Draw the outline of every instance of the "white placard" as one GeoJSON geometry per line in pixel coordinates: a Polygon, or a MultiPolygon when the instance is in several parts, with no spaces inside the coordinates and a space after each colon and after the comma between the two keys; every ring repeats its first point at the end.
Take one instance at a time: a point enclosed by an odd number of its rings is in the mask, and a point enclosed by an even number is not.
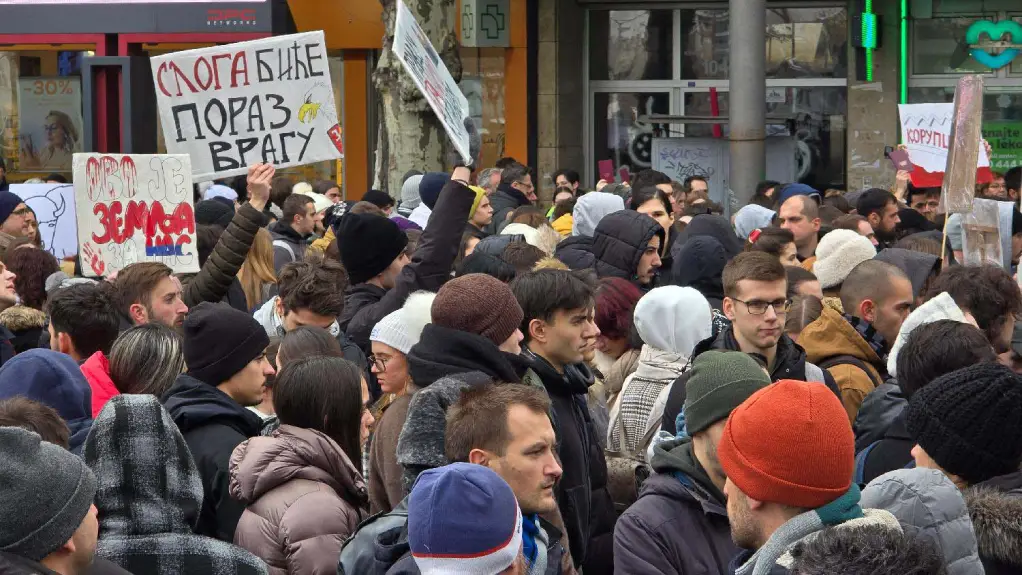
{"type": "Polygon", "coordinates": [[[78,243],[74,189],[71,184],[50,183],[52,184],[10,184],[10,191],[19,196],[34,212],[44,249],[52,254],[59,260],[78,253],[78,243]]]}
{"type": "MultiPolygon", "coordinates": [[[[954,103],[930,103],[928,104],[899,104],[899,117],[902,141],[915,168],[911,173],[911,183],[917,187],[941,187],[946,167],[951,128],[954,122],[954,103]]],[[[992,178],[989,160],[984,147],[980,146],[977,173],[977,182],[989,182],[992,178]]]]}
{"type": "Polygon", "coordinates": [[[429,40],[403,1],[398,0],[392,52],[401,63],[431,107],[458,151],[466,162],[472,162],[469,150],[469,136],[464,127],[464,120],[469,114],[468,102],[429,40]]]}
{"type": "Polygon", "coordinates": [[[152,58],[151,62],[165,143],[169,154],[189,154],[192,160],[193,180],[202,181],[247,173],[247,166],[257,162],[271,163],[280,168],[342,158],[342,133],[336,110],[323,31],[316,31],[172,53],[152,58]]]}
{"type": "Polygon", "coordinates": [[[77,208],[77,226],[83,274],[93,276],[107,276],[133,263],[147,261],[165,263],[177,273],[199,272],[196,238],[190,158],[186,155],[98,154],[75,154],[73,159],[74,189],[77,208]]]}

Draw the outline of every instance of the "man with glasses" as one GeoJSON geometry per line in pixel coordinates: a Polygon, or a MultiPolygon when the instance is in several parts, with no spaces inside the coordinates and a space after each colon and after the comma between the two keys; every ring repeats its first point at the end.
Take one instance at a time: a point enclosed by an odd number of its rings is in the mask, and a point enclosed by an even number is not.
{"type": "Polygon", "coordinates": [[[485,231],[492,235],[497,235],[505,225],[509,215],[519,207],[536,204],[537,199],[536,188],[533,181],[530,168],[519,163],[515,162],[504,168],[501,174],[501,179],[496,191],[490,197],[490,203],[493,210],[493,217],[491,223],[485,227],[485,231]]]}
{"type": "MultiPolygon", "coordinates": [[[[785,268],[776,257],[764,252],[745,252],[738,255],[727,264],[722,275],[724,291],[723,312],[732,323],[731,328],[720,332],[717,336],[700,342],[694,349],[693,359],[707,350],[741,351],[751,355],[761,363],[774,382],[786,379],[825,383],[835,394],[841,396],[831,374],[807,361],[806,352],[784,333],[785,318],[791,304],[787,296],[787,281],[785,268]]],[[[676,421],[685,400],[685,387],[691,371],[678,378],[672,386],[662,421],[662,429],[673,434],[677,432],[676,421]]]]}
{"type": "Polygon", "coordinates": [[[799,341],[804,346],[809,359],[827,370],[837,383],[845,409],[852,423],[865,397],[887,378],[887,356],[900,331],[902,324],[912,309],[914,298],[911,281],[899,268],[878,260],[867,260],[854,267],[841,285],[840,297],[843,313],[829,306],[824,306],[820,317],[802,331],[799,341]]]}
{"type": "MultiPolygon", "coordinates": [[[[11,242],[17,237],[29,237],[31,229],[28,221],[34,221],[32,210],[16,195],[9,191],[5,190],[0,192],[0,230],[0,256],[4,255],[11,242]]],[[[4,172],[0,170],[0,177],[4,172]]]]}

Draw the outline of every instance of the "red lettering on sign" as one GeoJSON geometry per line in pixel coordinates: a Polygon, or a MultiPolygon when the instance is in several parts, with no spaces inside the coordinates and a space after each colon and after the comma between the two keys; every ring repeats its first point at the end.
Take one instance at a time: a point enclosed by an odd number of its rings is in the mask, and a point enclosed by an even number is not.
{"type": "Polygon", "coordinates": [[[126,214],[121,202],[116,200],[108,203],[104,202],[96,203],[92,212],[98,216],[102,229],[102,235],[93,234],[92,240],[99,245],[110,243],[122,244],[142,230],[145,235],[147,247],[180,245],[181,239],[174,237],[183,234],[194,234],[195,230],[194,212],[191,204],[184,202],[176,205],[173,212],[169,214],[165,211],[163,203],[155,202],[149,205],[141,201],[128,202],[126,214]]]}

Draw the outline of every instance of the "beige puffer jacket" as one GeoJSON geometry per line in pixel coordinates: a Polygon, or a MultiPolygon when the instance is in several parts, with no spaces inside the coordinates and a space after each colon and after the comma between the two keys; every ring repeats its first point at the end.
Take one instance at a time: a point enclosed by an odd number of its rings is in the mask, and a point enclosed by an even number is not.
{"type": "Polygon", "coordinates": [[[363,478],[336,442],[318,431],[283,425],[270,436],[252,438],[236,447],[230,462],[230,495],[247,505],[235,532],[234,543],[264,560],[270,568],[270,574],[332,575],[336,572],[337,560],[343,542],[366,516],[368,497],[363,478]]]}

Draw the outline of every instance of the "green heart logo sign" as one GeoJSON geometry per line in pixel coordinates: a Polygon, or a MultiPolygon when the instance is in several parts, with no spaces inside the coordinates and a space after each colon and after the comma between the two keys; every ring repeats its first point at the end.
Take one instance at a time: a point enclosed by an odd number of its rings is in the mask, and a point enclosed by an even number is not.
{"type": "MultiPolygon", "coordinates": [[[[971,47],[979,44],[982,35],[986,35],[994,42],[1002,40],[1005,35],[1009,35],[1009,41],[1014,44],[1022,43],[1022,25],[1013,21],[1007,21],[993,22],[985,20],[973,22],[966,32],[966,41],[971,47]]],[[[980,47],[973,47],[970,54],[979,63],[992,69],[997,69],[1009,65],[1020,52],[1018,48],[1009,48],[996,55],[980,47]]]]}

